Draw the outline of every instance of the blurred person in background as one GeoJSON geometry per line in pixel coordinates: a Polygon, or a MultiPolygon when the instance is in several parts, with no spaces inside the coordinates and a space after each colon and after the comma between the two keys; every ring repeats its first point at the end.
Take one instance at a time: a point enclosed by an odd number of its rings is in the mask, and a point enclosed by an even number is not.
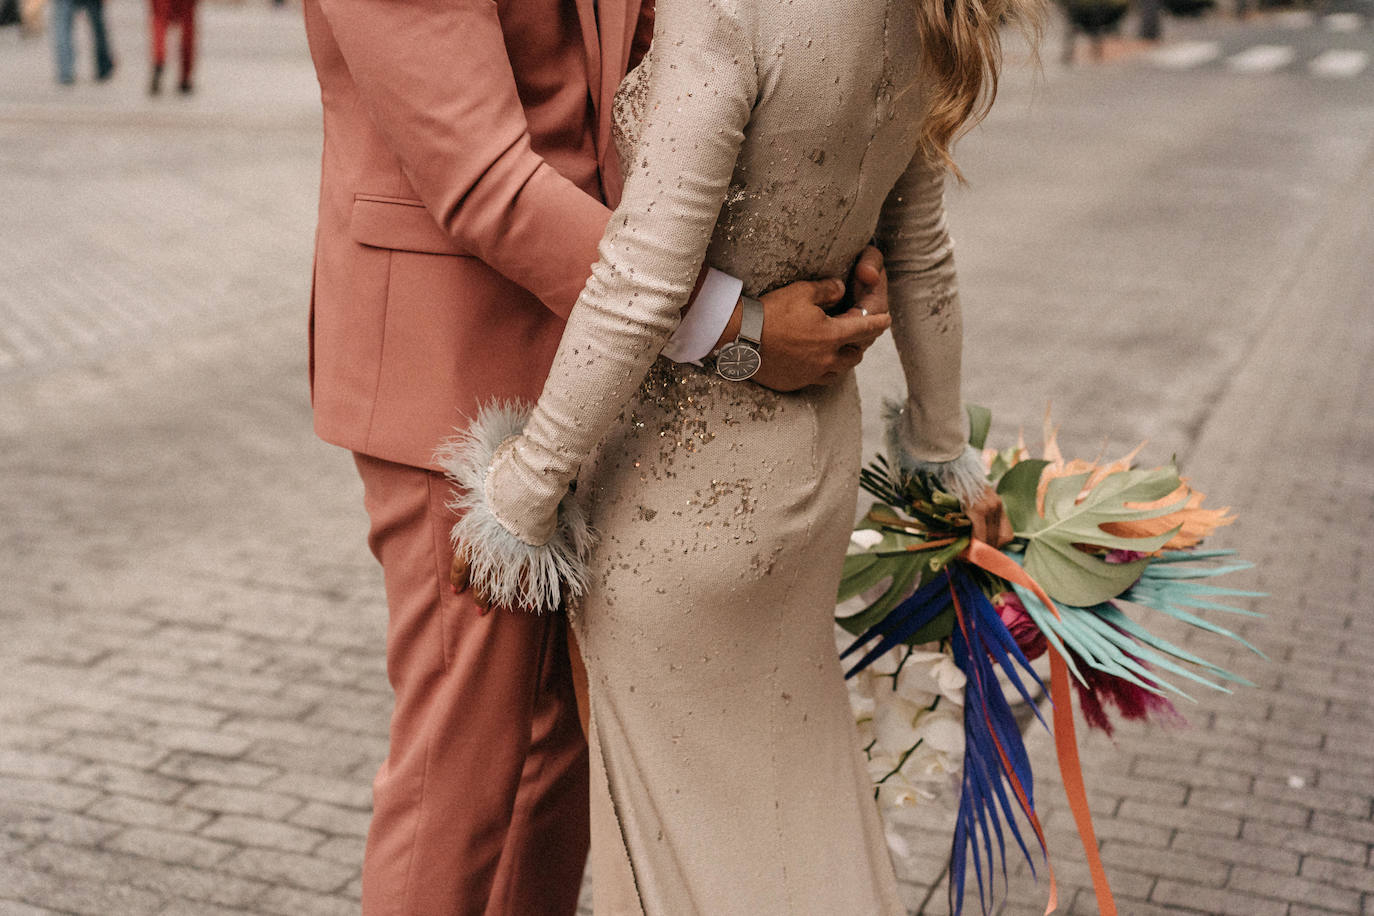
{"type": "Polygon", "coordinates": [[[105,81],[113,74],[116,64],[111,49],[103,17],[104,9],[103,0],[53,0],[52,13],[53,44],[56,61],[58,82],[68,86],[75,82],[75,67],[72,37],[74,19],[77,9],[84,9],[91,29],[95,58],[95,77],[97,81],[105,81]]]}
{"type": "Polygon", "coordinates": [[[22,22],[22,33],[26,36],[36,36],[42,33],[43,27],[43,18],[47,0],[19,0],[22,22]]]}
{"type": "Polygon", "coordinates": [[[166,61],[166,37],[169,25],[176,25],[180,32],[180,47],[178,91],[186,95],[193,91],[192,76],[195,54],[197,0],[150,0],[152,71],[148,90],[150,95],[158,95],[161,90],[161,83],[166,61]]]}

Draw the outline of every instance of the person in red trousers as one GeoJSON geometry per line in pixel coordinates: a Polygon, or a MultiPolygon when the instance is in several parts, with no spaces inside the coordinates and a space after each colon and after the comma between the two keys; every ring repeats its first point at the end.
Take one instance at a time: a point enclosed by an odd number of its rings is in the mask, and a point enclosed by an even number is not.
{"type": "Polygon", "coordinates": [[[184,95],[193,91],[192,73],[195,55],[195,24],[197,0],[150,0],[153,66],[149,89],[149,95],[158,95],[161,90],[161,82],[166,60],[166,37],[169,25],[177,25],[180,30],[180,65],[178,89],[184,95]]]}

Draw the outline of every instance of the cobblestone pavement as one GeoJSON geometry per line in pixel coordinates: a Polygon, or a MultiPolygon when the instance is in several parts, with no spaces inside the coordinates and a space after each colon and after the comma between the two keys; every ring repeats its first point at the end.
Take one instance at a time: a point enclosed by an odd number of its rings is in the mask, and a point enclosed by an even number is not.
{"type": "MultiPolygon", "coordinates": [[[[383,668],[381,578],[365,549],[360,490],[346,455],[312,439],[305,386],[303,333],[319,144],[318,105],[297,11],[260,4],[204,8],[204,65],[194,98],[143,96],[142,5],[109,0],[120,70],[109,85],[53,86],[46,45],[0,33],[0,474],[0,915],[356,914],[370,778],[384,752],[389,699],[383,668]]],[[[1048,51],[1045,87],[1014,75],[996,114],[960,156],[974,188],[951,195],[969,313],[969,398],[993,406],[1003,435],[1054,399],[1066,449],[1094,451],[1105,434],[1119,451],[1148,436],[1147,461],[1178,456],[1215,503],[1236,505],[1242,521],[1216,539],[1263,565],[1243,583],[1269,592],[1268,617],[1241,628],[1273,661],[1226,652],[1219,657],[1259,685],[1185,709],[1190,729],[1122,728],[1115,743],[1090,736],[1084,754],[1099,836],[1123,914],[1374,914],[1374,709],[1365,675],[1374,657],[1368,532],[1374,508],[1374,415],[1367,406],[1374,350],[1374,114],[1355,90],[1303,80],[1196,72],[1148,74],[1130,62],[1065,72],[1048,51]]],[[[1046,738],[1031,740],[1065,913],[1094,912],[1046,738]]],[[[913,909],[942,914],[947,806],[931,805],[905,820],[913,857],[901,866],[913,909]]],[[[1018,869],[1010,877],[1006,914],[1041,912],[1045,889],[1018,869]]],[[[862,375],[870,401],[898,378],[891,350],[877,349],[862,375]]]]}

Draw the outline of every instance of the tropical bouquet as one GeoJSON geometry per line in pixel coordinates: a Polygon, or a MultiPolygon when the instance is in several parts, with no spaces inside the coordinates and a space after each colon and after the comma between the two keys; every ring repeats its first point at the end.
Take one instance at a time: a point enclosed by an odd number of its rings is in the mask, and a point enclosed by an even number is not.
{"type": "Polygon", "coordinates": [[[1149,622],[1170,619],[1260,650],[1200,612],[1258,615],[1225,602],[1261,594],[1215,585],[1209,580],[1250,566],[1229,560],[1234,551],[1201,549],[1205,537],[1235,519],[1226,509],[1210,509],[1173,463],[1145,470],[1133,466],[1140,447],[1116,461],[1064,459],[1046,414],[1043,457],[1032,458],[1022,442],[1000,451],[984,447],[992,419],[987,409],[969,407],[970,444],[981,450],[989,481],[1001,496],[1016,536],[1001,551],[971,537],[972,526],[957,500],[928,474],[903,471],[881,456],[861,472],[861,486],[878,499],[854,534],[844,567],[837,622],[851,637],[841,654],[852,661],[846,674],[880,803],[897,807],[934,795],[942,784],[957,783],[959,795],[949,872],[950,912],[960,915],[970,862],[984,912],[991,906],[996,854],[1005,877],[1008,834],[1035,871],[1035,860],[1017,822],[1019,813],[1035,836],[1049,875],[1049,912],[1057,905],[1057,889],[1036,810],[1031,767],[1012,702],[1047,727],[1036,699],[1049,696],[1058,761],[1103,915],[1117,912],[1100,860],[1079,764],[1072,701],[1075,692],[1087,724],[1111,733],[1110,706],[1126,719],[1181,721],[1169,696],[1193,700],[1180,683],[1229,692],[1229,685],[1249,682],[1150,631],[1149,622]],[[1044,654],[1050,659],[1048,689],[1031,662],[1044,654]]]}

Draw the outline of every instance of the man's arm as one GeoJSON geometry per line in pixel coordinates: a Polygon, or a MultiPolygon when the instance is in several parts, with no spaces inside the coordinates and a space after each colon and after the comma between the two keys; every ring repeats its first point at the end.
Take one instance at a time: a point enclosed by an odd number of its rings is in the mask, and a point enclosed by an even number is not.
{"type": "Polygon", "coordinates": [[[537,296],[549,309],[566,318],[586,280],[611,211],[564,176],[532,149],[528,124],[519,98],[495,4],[487,0],[320,0],[320,6],[371,118],[428,210],[457,246],[537,296]]]}
{"type": "MultiPolygon", "coordinates": [[[[456,245],[531,292],[560,317],[566,318],[589,275],[611,211],[552,168],[531,147],[529,129],[517,91],[495,5],[487,0],[388,2],[381,0],[321,0],[321,8],[371,117],[426,206],[456,245]]],[[[738,299],[739,281],[716,271],[703,271],[705,294],[692,302],[681,337],[674,335],[667,352],[670,358],[689,362],[705,356],[738,299]]]]}

